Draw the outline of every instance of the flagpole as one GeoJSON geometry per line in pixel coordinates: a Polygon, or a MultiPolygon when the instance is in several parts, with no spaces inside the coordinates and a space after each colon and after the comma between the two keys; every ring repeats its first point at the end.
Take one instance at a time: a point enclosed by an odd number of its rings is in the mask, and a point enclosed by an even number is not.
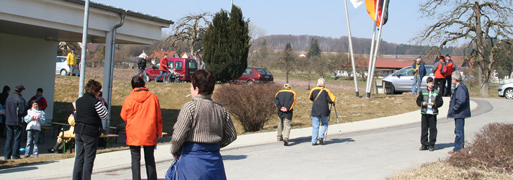
{"type": "Polygon", "coordinates": [[[378,16],[378,10],[380,1],[378,0],[376,5],[375,12],[375,17],[373,23],[373,33],[370,52],[369,58],[368,71],[367,75],[366,92],[366,98],[370,98],[370,93],[372,82],[372,76],[370,76],[371,74],[372,68],[372,64],[374,64],[373,59],[374,48],[376,32],[376,23],[378,16]]]}
{"type": "Polygon", "coordinates": [[[359,98],[360,98],[359,93],[357,81],[357,79],[355,67],[354,55],[353,51],[352,42],[352,38],[351,34],[350,23],[348,15],[347,0],[344,0],[346,14],[346,18],[348,31],[349,51],[350,51],[352,67],[353,71],[353,78],[354,80],[356,97],[359,98]]]}
{"type": "MultiPolygon", "coordinates": [[[[384,13],[386,10],[386,8],[387,0],[384,0],[384,2],[382,6],[381,15],[379,30],[377,42],[373,60],[372,70],[370,76],[371,77],[373,77],[377,56],[379,49],[379,45],[381,40],[381,36],[383,27],[384,13]]],[[[370,94],[369,92],[369,96],[370,98],[370,94]]],[[[371,80],[372,82],[372,79],[371,80]]]]}

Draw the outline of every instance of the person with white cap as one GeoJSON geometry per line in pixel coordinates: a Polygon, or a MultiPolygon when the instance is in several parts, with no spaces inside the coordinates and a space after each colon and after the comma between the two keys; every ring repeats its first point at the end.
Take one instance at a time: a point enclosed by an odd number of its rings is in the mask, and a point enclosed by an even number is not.
{"type": "Polygon", "coordinates": [[[323,78],[319,78],[317,83],[317,87],[313,88],[310,93],[309,98],[313,103],[311,112],[312,122],[312,145],[324,144],[324,135],[328,126],[328,118],[330,113],[329,104],[335,103],[335,97],[325,86],[325,81],[323,78]],[[319,126],[322,121],[321,130],[319,134],[319,126]]]}
{"type": "Polygon", "coordinates": [[[286,83],[288,84],[284,84],[284,89],[280,90],[275,96],[274,102],[278,110],[279,121],[277,133],[277,138],[278,142],[283,140],[284,144],[284,146],[288,146],[288,143],[291,126],[290,123],[292,119],[293,113],[293,108],[295,104],[296,98],[296,94],[291,88],[290,84],[286,83]]]}

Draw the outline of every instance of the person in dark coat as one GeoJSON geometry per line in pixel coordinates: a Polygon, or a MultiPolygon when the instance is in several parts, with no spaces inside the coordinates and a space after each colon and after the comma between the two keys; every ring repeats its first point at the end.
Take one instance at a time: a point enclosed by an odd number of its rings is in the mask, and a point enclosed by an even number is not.
{"type": "Polygon", "coordinates": [[[324,144],[324,139],[325,133],[328,126],[328,118],[330,113],[329,104],[335,103],[335,97],[325,86],[325,81],[323,78],[319,78],[317,83],[317,87],[313,88],[310,93],[309,98],[313,103],[311,112],[312,124],[312,137],[311,141],[313,145],[324,144]],[[319,126],[322,121],[321,130],[319,134],[319,126]]]}
{"type": "Polygon", "coordinates": [[[87,180],[91,179],[92,172],[97,149],[99,136],[101,135],[102,129],[102,120],[109,118],[108,112],[105,106],[105,102],[103,98],[99,97],[102,87],[101,83],[92,79],[87,82],[85,88],[86,92],[83,96],[76,100],[75,132],[75,159],[72,178],[76,180],[78,179],[87,180]]]}
{"type": "Polygon", "coordinates": [[[290,133],[291,127],[290,123],[292,119],[293,113],[293,108],[295,104],[296,98],[296,94],[292,89],[291,91],[291,86],[288,84],[284,84],[284,89],[280,90],[275,96],[274,102],[276,106],[278,111],[279,121],[277,133],[277,140],[279,141],[283,140],[284,144],[284,146],[288,146],[289,135],[290,133]]]}
{"type": "Polygon", "coordinates": [[[23,122],[23,117],[27,115],[27,111],[26,102],[22,95],[22,94],[25,89],[23,85],[20,84],[15,87],[15,90],[13,94],[9,95],[6,101],[5,106],[5,111],[7,132],[4,155],[5,160],[11,159],[20,159],[20,149],[22,137],[23,127],[22,120],[23,122]]]}
{"type": "Polygon", "coordinates": [[[418,57],[412,66],[412,71],[414,72],[414,76],[413,80],[412,88],[411,90],[412,94],[419,94],[421,89],[422,80],[423,78],[426,74],[425,64],[422,61],[421,57],[418,57]]]}
{"type": "Polygon", "coordinates": [[[146,77],[147,75],[145,71],[146,66],[147,62],[147,58],[148,56],[144,54],[142,58],[139,60],[137,64],[138,64],[138,67],[139,71],[137,75],[135,76],[140,76],[138,75],[143,74],[143,78],[142,76],[143,80],[145,76],[146,77]]]}
{"type": "Polygon", "coordinates": [[[462,75],[460,71],[455,71],[452,75],[452,82],[456,87],[451,97],[450,104],[448,112],[448,118],[454,118],[455,124],[455,135],[456,135],[453,149],[447,153],[452,154],[461,150],[464,146],[464,130],[465,118],[471,117],[470,105],[469,94],[468,90],[466,86],[462,81],[462,75]]]}
{"type": "Polygon", "coordinates": [[[434,151],[434,146],[436,142],[437,132],[437,116],[439,112],[438,108],[442,106],[443,102],[442,95],[438,93],[438,89],[434,89],[434,83],[432,77],[428,77],[426,80],[427,84],[427,89],[421,91],[417,98],[416,102],[419,107],[421,107],[421,115],[422,113],[421,122],[421,148],[418,150],[425,150],[434,151]],[[429,134],[429,139],[427,138],[429,134]]]}
{"type": "MultiPolygon", "coordinates": [[[[2,94],[1,92],[0,95],[0,105],[3,106],[4,111],[5,109],[5,103],[8,96],[9,96],[10,88],[9,86],[5,85],[3,88],[2,94]]],[[[5,114],[0,114],[0,116],[2,120],[0,123],[0,137],[5,137],[5,118],[6,120],[5,114]]]]}

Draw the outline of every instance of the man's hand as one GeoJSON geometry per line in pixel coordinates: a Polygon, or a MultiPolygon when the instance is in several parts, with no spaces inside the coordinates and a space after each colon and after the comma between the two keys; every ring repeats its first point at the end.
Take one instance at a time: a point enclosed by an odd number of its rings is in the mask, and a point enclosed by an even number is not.
{"type": "Polygon", "coordinates": [[[422,105],[424,106],[427,106],[427,103],[425,102],[424,101],[422,105]]]}
{"type": "Polygon", "coordinates": [[[434,106],[435,103],[433,102],[428,105],[434,106]]]}
{"type": "Polygon", "coordinates": [[[281,109],[279,109],[283,112],[287,112],[289,110],[285,107],[281,107],[281,109]]]}

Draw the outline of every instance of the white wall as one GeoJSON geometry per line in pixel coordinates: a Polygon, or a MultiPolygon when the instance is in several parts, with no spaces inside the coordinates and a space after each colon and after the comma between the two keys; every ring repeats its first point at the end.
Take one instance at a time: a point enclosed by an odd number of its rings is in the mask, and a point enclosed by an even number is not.
{"type": "Polygon", "coordinates": [[[55,82],[55,71],[57,48],[57,42],[51,41],[46,41],[42,39],[37,39],[0,33],[0,92],[4,85],[8,85],[11,89],[10,93],[14,93],[14,87],[18,84],[22,84],[26,89],[22,94],[26,101],[36,94],[36,89],[40,87],[44,90],[43,95],[46,99],[48,103],[48,107],[45,111],[47,119],[53,119],[54,92],[55,82]]]}

